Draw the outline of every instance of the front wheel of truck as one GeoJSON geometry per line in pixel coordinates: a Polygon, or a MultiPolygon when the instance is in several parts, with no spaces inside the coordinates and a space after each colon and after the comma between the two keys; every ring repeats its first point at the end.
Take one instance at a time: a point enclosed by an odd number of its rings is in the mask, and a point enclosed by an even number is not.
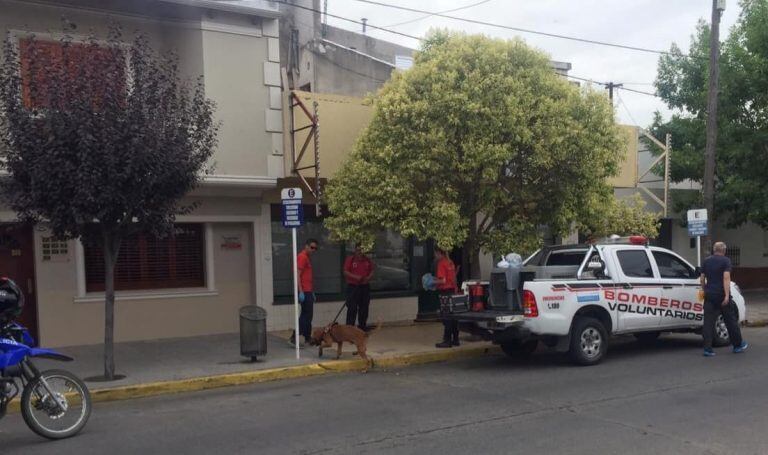
{"type": "Polygon", "coordinates": [[[573,362],[580,365],[593,365],[599,363],[606,354],[608,338],[606,329],[600,321],[596,319],[588,317],[576,317],[572,326],[569,355],[573,362]]]}

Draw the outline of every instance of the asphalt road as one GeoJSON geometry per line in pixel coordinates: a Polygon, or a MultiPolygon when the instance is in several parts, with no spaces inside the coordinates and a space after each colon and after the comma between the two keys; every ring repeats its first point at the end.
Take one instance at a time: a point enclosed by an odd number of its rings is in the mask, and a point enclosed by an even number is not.
{"type": "Polygon", "coordinates": [[[97,405],[88,426],[80,436],[66,441],[45,442],[26,429],[18,413],[0,421],[0,454],[221,454],[353,454],[376,453],[421,454],[597,453],[638,454],[665,453],[688,454],[768,454],[768,329],[746,329],[745,335],[752,345],[747,353],[736,356],[723,347],[713,359],[700,356],[700,339],[692,335],[665,336],[652,348],[642,347],[629,338],[614,344],[605,362],[595,367],[572,367],[561,354],[541,352],[526,361],[516,361],[502,356],[387,371],[318,377],[197,393],[97,405]]]}

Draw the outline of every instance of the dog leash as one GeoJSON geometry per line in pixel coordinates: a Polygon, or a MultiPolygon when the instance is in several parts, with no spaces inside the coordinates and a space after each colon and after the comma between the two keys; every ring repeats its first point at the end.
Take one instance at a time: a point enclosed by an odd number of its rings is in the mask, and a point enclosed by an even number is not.
{"type": "Polygon", "coordinates": [[[356,287],[352,295],[346,299],[334,318],[332,322],[329,325],[329,326],[337,322],[338,318],[346,306],[347,308],[348,301],[350,298],[354,298],[355,297],[357,292],[358,292],[358,287],[356,287]]]}

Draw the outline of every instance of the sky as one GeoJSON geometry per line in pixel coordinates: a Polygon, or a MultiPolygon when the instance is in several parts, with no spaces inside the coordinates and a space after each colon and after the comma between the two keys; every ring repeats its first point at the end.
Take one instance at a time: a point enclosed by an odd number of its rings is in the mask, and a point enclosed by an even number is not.
{"type": "MultiPolygon", "coordinates": [[[[447,14],[510,26],[594,40],[660,50],[668,50],[673,42],[686,51],[698,20],[711,18],[711,0],[491,0],[483,4],[447,14]]],[[[328,14],[357,20],[368,18],[368,24],[387,28],[415,36],[423,36],[432,28],[444,28],[504,38],[519,37],[550,55],[552,59],[572,63],[572,68],[569,74],[595,81],[622,83],[629,88],[653,93],[659,55],[517,32],[432,16],[404,25],[392,26],[424,15],[364,3],[357,0],[328,0],[328,14]]],[[[620,123],[647,126],[651,123],[654,111],[660,111],[666,119],[672,114],[660,99],[651,96],[620,90],[614,99],[616,113],[620,123]]],[[[378,0],[384,3],[431,11],[442,11],[476,3],[480,0],[378,0]]],[[[727,0],[727,6],[722,18],[721,39],[727,35],[727,31],[737,21],[740,10],[737,0],[727,0]]],[[[369,28],[367,33],[373,36],[417,49],[420,43],[413,39],[369,28]]],[[[328,24],[360,32],[360,25],[329,17],[328,24]]]]}

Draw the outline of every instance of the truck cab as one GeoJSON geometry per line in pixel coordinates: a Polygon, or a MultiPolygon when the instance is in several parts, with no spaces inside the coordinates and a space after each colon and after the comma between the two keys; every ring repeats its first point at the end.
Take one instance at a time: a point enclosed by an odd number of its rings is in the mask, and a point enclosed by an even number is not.
{"type": "MultiPolygon", "coordinates": [[[[636,237],[628,239],[614,239],[593,245],[572,245],[543,248],[523,262],[522,267],[495,268],[490,275],[488,300],[483,311],[456,313],[445,316],[459,320],[459,328],[499,344],[505,352],[511,355],[532,352],[540,342],[564,352],[568,352],[576,363],[587,365],[597,363],[606,355],[609,336],[633,333],[641,341],[655,340],[662,332],[700,332],[703,324],[703,303],[699,299],[699,270],[674,252],[663,248],[648,245],[644,238],[636,237]]],[[[731,282],[731,295],[740,321],[744,320],[746,313],[745,302],[737,285],[731,282]]],[[[728,344],[728,335],[724,322],[719,320],[716,329],[716,345],[728,344]]]]}

